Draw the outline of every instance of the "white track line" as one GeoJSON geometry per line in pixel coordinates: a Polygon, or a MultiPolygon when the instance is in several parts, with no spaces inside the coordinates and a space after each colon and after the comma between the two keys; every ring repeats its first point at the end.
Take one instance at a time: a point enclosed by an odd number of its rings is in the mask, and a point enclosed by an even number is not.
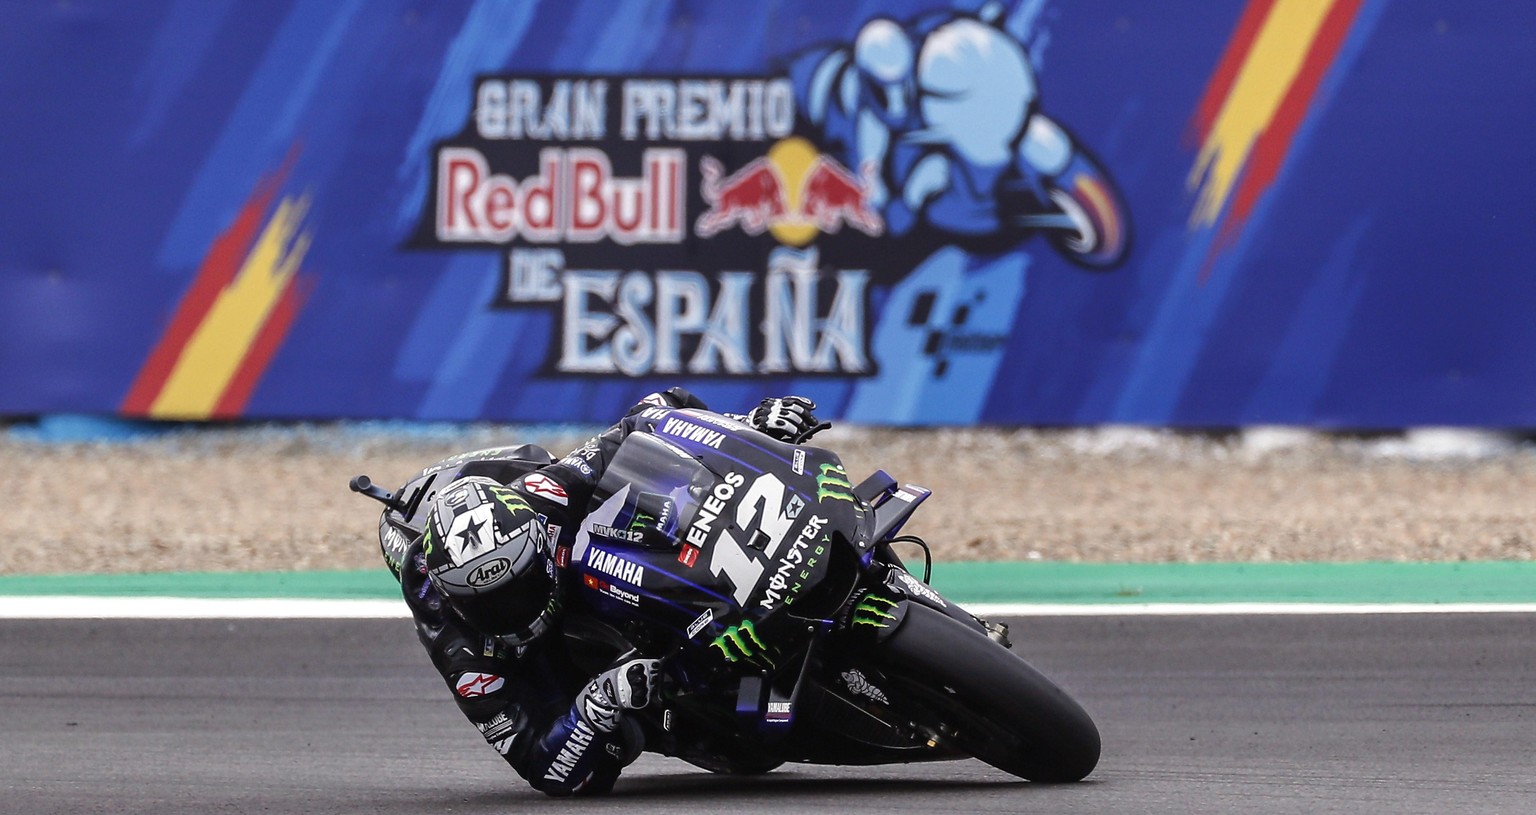
{"type": "MultiPolygon", "coordinates": [[[[0,596],[0,619],[405,619],[409,613],[401,600],[206,598],[61,596],[0,596]]],[[[1536,603],[1395,603],[1385,604],[1299,603],[1195,603],[1071,604],[987,603],[963,604],[971,612],[984,617],[1031,616],[1316,615],[1373,614],[1514,613],[1536,613],[1536,603]]]]}
{"type": "Polygon", "coordinates": [[[1256,603],[1169,603],[1059,604],[997,603],[964,604],[966,609],[981,617],[1022,616],[1075,616],[1288,615],[1399,614],[1470,613],[1536,613],[1536,603],[1256,603]]]}
{"type": "Polygon", "coordinates": [[[58,596],[0,596],[0,619],[80,619],[103,618],[166,619],[255,618],[355,619],[407,618],[409,614],[403,600],[216,598],[58,596]]]}

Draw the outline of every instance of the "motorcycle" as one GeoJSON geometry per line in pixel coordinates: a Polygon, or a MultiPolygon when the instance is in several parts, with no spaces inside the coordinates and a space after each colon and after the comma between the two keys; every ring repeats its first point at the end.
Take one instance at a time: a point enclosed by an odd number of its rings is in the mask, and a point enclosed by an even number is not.
{"type": "MultiPolygon", "coordinates": [[[[1011,649],[1006,626],[977,618],[930,586],[931,557],[926,542],[899,532],[931,491],[897,481],[882,470],[854,485],[835,452],[818,447],[775,440],[719,413],[651,406],[643,411],[600,479],[590,510],[570,546],[552,544],[565,583],[563,632],[576,663],[593,673],[635,656],[665,657],[661,690],[653,704],[634,713],[646,733],[646,748],[719,773],[764,773],[786,762],[863,765],[973,758],[1037,783],[1078,781],[1092,772],[1100,756],[1100,733],[1081,706],[1011,649]],[[921,578],[907,568],[894,546],[919,545],[924,561],[921,578]]],[[[381,543],[397,560],[421,530],[431,497],[458,477],[483,474],[507,483],[554,460],[536,444],[467,453],[430,466],[392,494],[359,475],[351,488],[387,504],[380,520],[381,543]]]]}

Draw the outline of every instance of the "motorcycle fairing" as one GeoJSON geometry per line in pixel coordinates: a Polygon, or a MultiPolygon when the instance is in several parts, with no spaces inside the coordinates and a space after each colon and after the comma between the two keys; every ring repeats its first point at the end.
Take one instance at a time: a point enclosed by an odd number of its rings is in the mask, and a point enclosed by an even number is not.
{"type": "Polygon", "coordinates": [[[642,618],[670,628],[678,642],[689,639],[709,642],[751,619],[761,632],[767,620],[795,604],[825,578],[835,545],[851,545],[862,553],[870,549],[871,516],[865,503],[855,496],[838,457],[825,449],[779,442],[736,421],[705,411],[655,407],[644,410],[605,470],[571,552],[571,567],[579,572],[575,599],[599,614],[642,618]],[[612,569],[614,556],[638,568],[620,570],[641,580],[625,580],[612,569]],[[639,598],[634,603],[610,589],[616,581],[639,598]]]}

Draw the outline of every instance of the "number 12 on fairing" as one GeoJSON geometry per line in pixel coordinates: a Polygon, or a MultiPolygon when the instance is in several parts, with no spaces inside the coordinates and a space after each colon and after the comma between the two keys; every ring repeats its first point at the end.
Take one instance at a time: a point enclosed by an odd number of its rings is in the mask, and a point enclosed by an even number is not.
{"type": "MultiPolygon", "coordinates": [[[[784,511],[786,486],[773,474],[762,474],[747,488],[736,508],[735,525],[736,529],[757,529],[759,534],[766,536],[768,542],[762,547],[767,558],[772,558],[782,545],[795,519],[784,511]]],[[[744,606],[765,570],[765,563],[750,556],[743,545],[731,533],[728,528],[722,531],[711,553],[710,570],[717,577],[724,577],[734,586],[733,598],[738,605],[744,606]]]]}

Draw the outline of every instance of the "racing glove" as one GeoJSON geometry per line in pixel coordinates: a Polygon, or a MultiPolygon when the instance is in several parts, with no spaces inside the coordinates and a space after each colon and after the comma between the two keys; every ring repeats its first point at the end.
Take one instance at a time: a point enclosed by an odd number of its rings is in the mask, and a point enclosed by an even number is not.
{"type": "Polygon", "coordinates": [[[659,673],[660,659],[632,659],[595,677],[578,695],[575,706],[582,719],[595,729],[605,733],[617,729],[622,711],[644,708],[654,695],[659,673]]]}
{"type": "Polygon", "coordinates": [[[816,406],[811,400],[797,396],[787,396],[780,398],[766,398],[748,414],[747,419],[754,428],[780,441],[797,443],[805,440],[824,427],[812,413],[816,406]]]}

